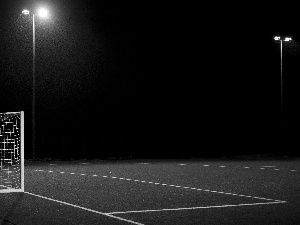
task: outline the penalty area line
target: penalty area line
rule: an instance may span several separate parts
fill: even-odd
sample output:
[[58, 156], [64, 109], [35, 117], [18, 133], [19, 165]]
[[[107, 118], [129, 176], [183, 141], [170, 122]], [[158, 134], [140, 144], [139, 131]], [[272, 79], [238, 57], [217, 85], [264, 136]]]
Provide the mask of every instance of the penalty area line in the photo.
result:
[[144, 225], [144, 224], [130, 220], [119, 217], [112, 215], [108, 214], [110, 213], [105, 213], [90, 209], [76, 205], [69, 203], [57, 200], [50, 198], [35, 194], [28, 192], [24, 192], [24, 193], [41, 198], [55, 202], [66, 205], [71, 206], [75, 208], [78, 208], [86, 211], [95, 213], [100, 215], [105, 216], [119, 220], [127, 222], [133, 224], [140, 225]]
[[200, 209], [218, 208], [235, 207], [247, 206], [262, 205], [272, 204], [287, 203], [286, 201], [278, 201], [274, 202], [258, 203], [241, 204], [233, 205], [227, 205], [211, 206], [197, 207], [179, 208], [167, 209], [149, 210], [131, 211], [120, 212], [116, 212], [106, 213], [110, 215], [114, 214], [118, 214], [135, 213], [153, 212], [171, 211], [189, 210]]

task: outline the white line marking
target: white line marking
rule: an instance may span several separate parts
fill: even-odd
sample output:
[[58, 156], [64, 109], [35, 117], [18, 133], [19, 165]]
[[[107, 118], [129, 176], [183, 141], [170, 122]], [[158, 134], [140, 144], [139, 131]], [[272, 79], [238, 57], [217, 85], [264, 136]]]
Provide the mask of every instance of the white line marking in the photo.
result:
[[[266, 198], [251, 196], [240, 194], [228, 193], [221, 191], [205, 190], [199, 188], [191, 187], [185, 187], [177, 185], [171, 185], [165, 184], [161, 184], [163, 186], [175, 187], [180, 188], [195, 190], [200, 191], [204, 191], [214, 193], [224, 194], [236, 196], [243, 197], [259, 199], [263, 200], [281, 202], [281, 200], [270, 199]], [[158, 183], [155, 183], [150, 181], [146, 183], [154, 184], [152, 183], [156, 184], [160, 184]], [[142, 181], [145, 182], [147, 181]], [[141, 182], [140, 180], [139, 182]]]
[[[272, 201], [274, 199], [262, 198], [258, 198], [264, 200]], [[274, 200], [277, 201], [281, 201], [279, 200]], [[245, 197], [246, 197], [246, 196], [245, 195]]]
[[58, 165], [56, 164], [49, 164], [47, 165], [53, 166], [54, 165]]
[[79, 175], [83, 175], [83, 176], [87, 174], [81, 174]]
[[278, 169], [273, 169], [276, 170], [280, 170]]
[[218, 166], [223, 168], [227, 166]]
[[54, 171], [47, 171], [51, 173]]
[[59, 173], [64, 174], [66, 172], [61, 172]]
[[[214, 193], [224, 194], [236, 196], [243, 197], [254, 198], [258, 199], [271, 201], [282, 202], [281, 200], [270, 199], [258, 197], [253, 196], [249, 196], [240, 194], [230, 193], [226, 193], [222, 191], [204, 190], [199, 188], [191, 187], [182, 187], [184, 186], [170, 184], [170, 185], [164, 183], [160, 185], [165, 186], [173, 187], [189, 189], [193, 190], [209, 192]], [[120, 180], [131, 180], [137, 182], [141, 182], [150, 184], [154, 184], [156, 185], [161, 183], [156, 182], [140, 180], [134, 180], [127, 178], [123, 178]], [[109, 177], [111, 178], [118, 179], [116, 178], [120, 179], [121, 178], [115, 177]], [[72, 174], [76, 174], [74, 173], [69, 173]], [[102, 177], [106, 177], [108, 176], [104, 176]], [[95, 176], [94, 174], [93, 176]]]
[[188, 165], [186, 164], [177, 164], [180, 165]]
[[261, 166], [264, 167], [278, 167], [276, 166]]
[[137, 163], [140, 164], [151, 164], [149, 163]]
[[93, 177], [97, 177], [99, 175], [92, 175]]
[[289, 170], [292, 172], [296, 172], [298, 170]]
[[206, 167], [211, 165], [204, 165], [202, 166], [206, 166]]
[[29, 192], [24, 192], [24, 193], [38, 197], [48, 200], [63, 204], [77, 208], [87, 211], [95, 213], [101, 215], [109, 217], [123, 221], [134, 224], [139, 225], [145, 225], [141, 223], [140, 223], [130, 220], [119, 217], [114, 216], [109, 214], [110, 213], [104, 213], [94, 210], [83, 207], [76, 205], [61, 201], [46, 197], [39, 195], [34, 194]]
[[262, 169], [266, 169], [264, 168], [259, 168]]
[[109, 177], [104, 175], [101, 177], [107, 178]]
[[146, 210], [134, 211], [116, 212], [106, 213], [110, 215], [115, 214], [119, 214], [134, 213], [138, 213], [153, 212], [170, 211], [188, 210], [200, 209], [217, 208], [234, 207], [249, 206], [260, 205], [275, 204], [282, 203], [286, 203], [286, 201], [276, 201], [276, 202], [258, 203], [246, 204], [228, 205], [210, 206], [198, 207], [180, 208], [167, 209], [151, 210]]
[[[244, 197], [252, 198], [252, 196], [244, 195]], [[273, 200], [273, 199], [270, 201], [276, 201], [278, 200]]]
[[251, 167], [244, 167], [242, 168], [248, 169]]

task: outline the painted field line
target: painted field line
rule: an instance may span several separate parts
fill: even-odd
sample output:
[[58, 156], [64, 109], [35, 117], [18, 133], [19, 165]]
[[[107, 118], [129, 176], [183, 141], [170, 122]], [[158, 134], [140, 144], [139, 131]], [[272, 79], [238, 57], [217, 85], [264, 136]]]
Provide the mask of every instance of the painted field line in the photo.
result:
[[81, 209], [86, 211], [95, 213], [100, 215], [110, 217], [119, 220], [127, 222], [132, 224], [141, 225], [145, 225], [141, 223], [140, 223], [130, 220], [115, 216], [111, 215], [110, 214], [101, 212], [94, 210], [79, 206], [65, 202], [57, 200], [50, 198], [35, 194], [28, 192], [23, 192], [25, 193], [34, 196], [38, 197], [55, 202], [70, 206]]
[[[106, 176], [102, 176], [102, 177], [107, 178], [117, 179], [125, 181], [125, 180], [130, 181], [139, 182], [149, 184], [161, 185], [165, 187], [172, 187], [188, 189], [193, 190], [209, 192], [214, 193], [230, 195], [242, 197], [252, 198], [264, 200], [273, 202], [274, 201], [278, 202], [282, 202], [282, 200], [278, 200], [265, 198], [253, 196], [232, 193], [220, 191], [215, 191], [206, 189], [206, 190], [200, 188], [190, 187], [184, 187], [180, 185], [168, 184], [164, 184], [156, 182], [141, 180], [134, 179], [136, 180], [134, 180], [129, 178], [110, 176], [111, 177]], [[77, 174], [75, 173], [69, 173], [72, 174]], [[50, 172], [54, 172], [52, 171], [47, 171]], [[80, 174], [83, 175], [87, 175], [85, 174]], [[78, 175], [80, 175], [79, 173]], [[93, 176], [95, 176], [94, 174]]]
[[110, 215], [115, 214], [120, 214], [133, 213], [137, 213], [154, 212], [171, 211], [189, 210], [201, 209], [218, 208], [236, 207], [249, 206], [262, 205], [275, 204], [282, 203], [286, 203], [286, 201], [279, 201], [275, 202], [258, 203], [246, 204], [228, 205], [211, 206], [197, 207], [179, 208], [167, 209], [149, 210], [130, 211], [118, 212], [114, 212], [106, 213]]

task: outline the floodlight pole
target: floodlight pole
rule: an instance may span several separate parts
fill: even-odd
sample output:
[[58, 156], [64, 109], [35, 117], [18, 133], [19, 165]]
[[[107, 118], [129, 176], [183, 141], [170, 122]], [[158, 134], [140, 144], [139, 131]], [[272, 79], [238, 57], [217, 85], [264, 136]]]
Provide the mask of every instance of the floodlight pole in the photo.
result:
[[284, 114], [283, 105], [283, 81], [282, 66], [282, 61], [283, 49], [282, 51], [283, 47], [283, 42], [281, 38], [280, 40], [280, 44], [281, 60], [281, 116], [282, 126], [284, 126], [284, 116], [283, 112]]
[[[35, 24], [35, 14], [32, 14], [33, 26], [33, 48], [32, 75], [32, 159], [35, 159], [36, 136], [35, 134], [36, 128], [35, 123], [36, 118], [35, 113], [36, 109], [35, 102], [36, 83], [35, 74], [35, 62], [36, 58], [35, 53], [36, 49]], [[39, 12], [39, 15], [42, 17], [47, 17], [47, 10], [43, 9], [42, 8]], [[23, 10], [22, 13], [26, 15], [29, 15], [30, 13], [31, 12], [27, 10]]]
[[34, 161], [35, 157], [35, 122], [35, 16], [33, 13], [33, 57], [32, 74], [32, 109], [32, 158]]
[[282, 71], [283, 65], [282, 67], [283, 62], [282, 64], [283, 46], [283, 41], [287, 41], [286, 42], [293, 40], [291, 39], [293, 38], [287, 37], [286, 36], [284, 40], [279, 36], [277, 36], [273, 38], [277, 41], [280, 41], [280, 52], [281, 68], [281, 122], [283, 130], [284, 128], [284, 117], [283, 100], [283, 75]]

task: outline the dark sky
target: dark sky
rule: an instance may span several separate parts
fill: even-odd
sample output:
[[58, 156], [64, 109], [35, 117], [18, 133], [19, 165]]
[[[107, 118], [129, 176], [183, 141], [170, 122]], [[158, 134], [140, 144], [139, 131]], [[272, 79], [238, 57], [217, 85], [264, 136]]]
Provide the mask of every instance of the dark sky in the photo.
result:
[[25, 8], [34, 11], [39, 5], [48, 7], [51, 15], [46, 21], [36, 17], [36, 100], [37, 134], [40, 138], [54, 136], [91, 136], [96, 139], [102, 137], [116, 139], [121, 138], [145, 144], [155, 148], [173, 148], [179, 145], [198, 150], [207, 145], [212, 149], [216, 148], [259, 149], [277, 145], [280, 135], [280, 51], [279, 44], [272, 40], [275, 35], [290, 35], [294, 39], [293, 43], [284, 45], [285, 116], [290, 129], [297, 125], [298, 84], [298, 73], [299, 47], [296, 40], [300, 37], [294, 6], [231, 4], [216, 4], [190, 5], [184, 2], [168, 3], [113, 1], [84, 1], [78, 0], [24, 1], [7, 1], [1, 3], [0, 32], [1, 69], [0, 86], [1, 103], [0, 112], [25, 110], [28, 130], [31, 125], [32, 61], [32, 19], [20, 13]]

